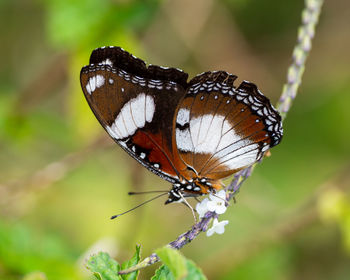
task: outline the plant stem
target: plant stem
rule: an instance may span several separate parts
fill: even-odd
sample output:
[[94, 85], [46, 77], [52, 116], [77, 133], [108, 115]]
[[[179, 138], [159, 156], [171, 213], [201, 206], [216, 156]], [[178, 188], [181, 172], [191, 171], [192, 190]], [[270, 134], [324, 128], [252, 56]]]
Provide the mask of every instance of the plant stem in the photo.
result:
[[292, 63], [289, 67], [287, 73], [287, 82], [284, 84], [281, 96], [277, 104], [277, 108], [281, 115], [284, 120], [297, 94], [297, 91], [301, 83], [302, 76], [305, 68], [306, 59], [311, 49], [312, 44], [312, 40], [315, 34], [315, 28], [318, 22], [321, 11], [323, 0], [305, 0], [305, 7], [302, 13], [302, 23], [298, 30], [298, 34], [297, 43], [293, 51], [292, 59]]

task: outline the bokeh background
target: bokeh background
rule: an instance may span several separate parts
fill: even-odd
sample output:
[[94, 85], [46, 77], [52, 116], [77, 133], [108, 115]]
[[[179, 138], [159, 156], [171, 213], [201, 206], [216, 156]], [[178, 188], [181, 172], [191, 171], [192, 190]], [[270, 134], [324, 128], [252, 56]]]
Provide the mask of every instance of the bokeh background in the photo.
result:
[[[99, 250], [107, 251], [120, 262], [130, 258], [137, 243], [142, 244], [144, 257], [190, 228], [193, 221], [191, 212], [182, 205], [164, 205], [162, 200], [155, 201], [112, 222], [109, 217], [144, 201], [146, 197], [128, 197], [128, 191], [169, 189], [170, 185], [142, 167], [124, 152], [108, 137], [91, 112], [80, 89], [79, 74], [81, 67], [87, 64], [91, 50], [106, 45], [118, 45], [151, 63], [182, 68], [192, 76], [207, 70], [225, 70], [255, 83], [275, 104], [280, 95], [301, 19], [303, 0], [219, 0], [73, 0], [1, 0], [0, 5], [0, 260], [0, 279], [72, 279], [93, 279], [83, 264], [90, 254]], [[182, 250], [185, 255], [196, 262], [210, 279], [350, 279], [350, 112], [350, 57], [349, 52], [350, 2], [346, 0], [326, 1], [298, 96], [284, 124], [285, 135], [281, 144], [272, 150], [272, 156], [259, 165], [239, 193], [236, 203], [221, 217], [230, 221], [223, 236], [201, 236]], [[141, 279], [149, 279], [156, 266], [141, 271]]]

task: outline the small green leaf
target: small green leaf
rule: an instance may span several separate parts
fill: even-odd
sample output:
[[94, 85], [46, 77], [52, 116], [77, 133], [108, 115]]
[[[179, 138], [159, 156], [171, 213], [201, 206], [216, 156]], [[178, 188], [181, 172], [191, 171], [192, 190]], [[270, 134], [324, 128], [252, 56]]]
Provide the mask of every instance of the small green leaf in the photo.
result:
[[157, 250], [156, 253], [164, 264], [167, 266], [173, 275], [175, 279], [183, 279], [187, 274], [188, 273], [186, 265], [186, 260], [177, 250], [166, 247], [164, 247]]
[[[140, 245], [136, 245], [136, 251], [133, 257], [128, 261], [124, 262], [121, 266], [121, 270], [123, 270], [134, 266], [139, 263], [140, 259], [140, 253], [141, 247]], [[137, 271], [127, 274], [121, 275], [121, 278], [124, 280], [136, 280], [139, 272], [137, 269]]]
[[186, 264], [187, 266], [188, 274], [186, 278], [184, 279], [193, 280], [203, 280], [207, 279], [202, 272], [200, 268], [196, 266], [196, 265], [193, 261], [189, 260], [187, 260]]
[[175, 279], [173, 275], [169, 270], [167, 266], [163, 265], [158, 268], [160, 269], [157, 269], [155, 275], [150, 279], [153, 280], [175, 280]]
[[118, 275], [118, 273], [120, 269], [120, 265], [106, 253], [102, 252], [101, 252], [96, 255], [94, 255], [88, 260], [87, 265], [88, 269], [90, 269], [94, 274], [97, 279], [102, 280], [119, 280], [123, 279]]
[[152, 279], [153, 280], [173, 280], [177, 279], [188, 280], [203, 280], [207, 279], [203, 274], [201, 270], [196, 266], [194, 262], [185, 258], [179, 251], [166, 247], [159, 249], [156, 252], [159, 257], [164, 264], [158, 269]]

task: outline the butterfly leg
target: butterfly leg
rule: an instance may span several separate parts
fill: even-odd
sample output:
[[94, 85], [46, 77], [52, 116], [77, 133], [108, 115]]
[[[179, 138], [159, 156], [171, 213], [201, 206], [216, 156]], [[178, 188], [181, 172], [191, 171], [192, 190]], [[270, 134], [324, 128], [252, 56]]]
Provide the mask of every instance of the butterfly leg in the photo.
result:
[[178, 193], [181, 197], [183, 201], [182, 203], [188, 207], [192, 212], [192, 214], [194, 218], [195, 223], [197, 223], [197, 217], [196, 219], [195, 211], [191, 205], [190, 205], [182, 194], [183, 193], [179, 192]]

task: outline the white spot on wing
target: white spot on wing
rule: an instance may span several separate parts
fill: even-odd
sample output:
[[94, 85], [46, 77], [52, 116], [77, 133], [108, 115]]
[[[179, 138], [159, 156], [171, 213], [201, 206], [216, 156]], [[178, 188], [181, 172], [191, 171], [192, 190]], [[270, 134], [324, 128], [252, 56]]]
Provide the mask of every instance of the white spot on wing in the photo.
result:
[[101, 62], [101, 64], [113, 66], [113, 65], [112, 61], [108, 58], [107, 59]]
[[189, 122], [190, 112], [189, 110], [185, 108], [182, 108], [178, 111], [177, 118], [176, 122], [182, 126], [183, 126], [187, 123]]
[[104, 85], [105, 80], [103, 76], [101, 75], [95, 75], [97, 76], [90, 77], [90, 78], [86, 86], [86, 88], [87, 92], [91, 95], [96, 89], [97, 88], [99, 88]]

